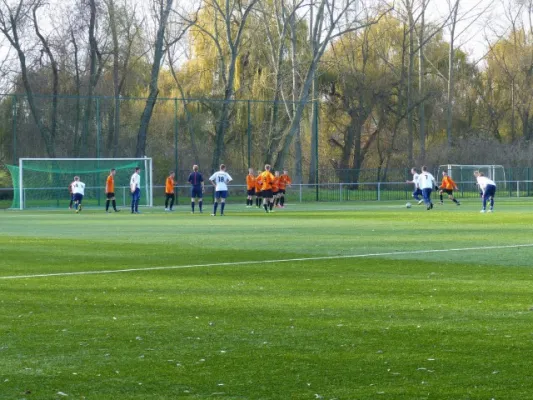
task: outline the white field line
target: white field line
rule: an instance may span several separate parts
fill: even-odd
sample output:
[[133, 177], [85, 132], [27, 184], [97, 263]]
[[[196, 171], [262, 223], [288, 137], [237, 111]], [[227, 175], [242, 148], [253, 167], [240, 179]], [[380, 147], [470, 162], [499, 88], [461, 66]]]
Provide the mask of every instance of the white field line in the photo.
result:
[[367, 258], [387, 256], [410, 255], [453, 252], [470, 251], [484, 251], [502, 249], [527, 248], [533, 247], [533, 244], [502, 245], [496, 246], [457, 248], [406, 251], [375, 253], [348, 255], [325, 256], [272, 260], [231, 262], [167, 266], [138, 268], [114, 270], [86, 271], [24, 275], [4, 276], [0, 276], [0, 280], [7, 280], [37, 278], [88, 275], [97, 275], [134, 272], [151, 271], [181, 269], [192, 268], [233, 266], [265, 264], [310, 261], [345, 259]]

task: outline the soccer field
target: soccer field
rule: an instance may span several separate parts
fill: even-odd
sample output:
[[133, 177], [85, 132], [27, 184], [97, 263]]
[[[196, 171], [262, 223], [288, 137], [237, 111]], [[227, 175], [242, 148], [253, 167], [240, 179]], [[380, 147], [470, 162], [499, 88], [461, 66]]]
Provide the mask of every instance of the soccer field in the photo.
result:
[[189, 207], [181, 206], [173, 213], [147, 209], [141, 214], [106, 214], [101, 210], [85, 210], [78, 215], [65, 211], [0, 211], [0, 399], [333, 399], [531, 399], [533, 391], [533, 296], [533, 201], [497, 200], [495, 214], [480, 214], [480, 201], [467, 199], [459, 208], [448, 201], [429, 212], [419, 205], [407, 210], [403, 202], [291, 204], [273, 214], [235, 204], [226, 206], [226, 217], [210, 217], [211, 205], [205, 205], [204, 214], [189, 214]]

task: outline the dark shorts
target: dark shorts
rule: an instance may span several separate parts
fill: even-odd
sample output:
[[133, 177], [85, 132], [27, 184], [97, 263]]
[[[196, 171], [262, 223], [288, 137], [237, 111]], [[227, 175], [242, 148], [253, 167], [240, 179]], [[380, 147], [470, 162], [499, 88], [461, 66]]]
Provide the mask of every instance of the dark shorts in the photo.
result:
[[485, 189], [484, 197], [486, 198], [493, 197], [495, 196], [496, 190], [496, 186], [492, 185], [487, 185]]
[[257, 197], [263, 197], [263, 192], [261, 191], [257, 191], [255, 192]]
[[248, 196], [252, 196], [255, 195], [255, 189], [249, 189], [248, 191], [247, 189], [247, 194]]
[[286, 190], [284, 189], [280, 189], [278, 193], [281, 194], [286, 194]]
[[203, 197], [202, 188], [201, 186], [192, 186], [191, 191], [191, 198], [201, 198]]
[[106, 194], [106, 198], [109, 199], [113, 199], [115, 197], [115, 193], [111, 192], [109, 192]]
[[221, 198], [222, 199], [226, 199], [228, 194], [228, 191], [216, 191], [215, 194], [215, 198], [217, 199]]
[[451, 189], [440, 189], [442, 192], [447, 194], [451, 196], [453, 196], [453, 190]]
[[174, 198], [175, 196], [175, 194], [173, 193], [165, 193], [167, 199], [168, 198]]
[[262, 193], [261, 197], [269, 199], [273, 197], [273, 192], [270, 188], [270, 190], [264, 190], [260, 193]]
[[131, 192], [132, 200], [139, 201], [141, 197], [141, 192], [139, 188], [136, 188], [134, 192], [132, 194]]
[[73, 200], [79, 203], [80, 204], [81, 204], [83, 199], [83, 195], [79, 193], [75, 193], [77, 194], [73, 194]]
[[275, 196], [279, 194], [279, 190], [275, 191], [273, 189], [272, 194], [273, 192], [273, 196]]

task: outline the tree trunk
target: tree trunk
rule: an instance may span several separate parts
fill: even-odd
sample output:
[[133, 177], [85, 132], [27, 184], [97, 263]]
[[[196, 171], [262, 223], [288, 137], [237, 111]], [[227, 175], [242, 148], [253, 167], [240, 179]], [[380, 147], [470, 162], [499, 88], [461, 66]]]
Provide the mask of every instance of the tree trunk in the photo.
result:
[[426, 0], [422, 0], [421, 20], [420, 24], [418, 45], [419, 45], [419, 99], [420, 102], [419, 107], [419, 124], [420, 156], [421, 163], [425, 163], [425, 144], [426, 140], [425, 123], [425, 116], [424, 83], [424, 76], [425, 72], [424, 61], [424, 40], [425, 16]]
[[164, 53], [164, 39], [169, 15], [171, 11], [173, 0], [166, 0], [166, 5], [163, 9], [163, 4], [161, 1], [161, 6], [159, 24], [155, 44], [154, 57], [151, 72], [151, 76], [149, 86], [149, 94], [141, 118], [137, 141], [136, 152], [136, 157], [139, 158], [144, 157], [146, 152], [146, 145], [148, 129], [159, 92], [158, 83], [159, 74]]
[[455, 31], [457, 20], [457, 16], [459, 5], [459, 0], [456, 0], [455, 7], [453, 11], [449, 49], [449, 65], [448, 76], [447, 99], [447, 144], [448, 154], [451, 150], [453, 141], [452, 127], [453, 117], [453, 99], [454, 77], [455, 47], [454, 49]]
[[408, 0], [409, 4], [408, 10], [409, 26], [409, 60], [407, 78], [407, 119], [408, 141], [408, 156], [409, 164], [413, 166], [414, 160], [414, 134], [412, 102], [413, 92], [412, 83], [414, 71], [414, 60], [415, 56], [414, 51], [414, 35], [415, 25], [413, 17], [412, 3]]

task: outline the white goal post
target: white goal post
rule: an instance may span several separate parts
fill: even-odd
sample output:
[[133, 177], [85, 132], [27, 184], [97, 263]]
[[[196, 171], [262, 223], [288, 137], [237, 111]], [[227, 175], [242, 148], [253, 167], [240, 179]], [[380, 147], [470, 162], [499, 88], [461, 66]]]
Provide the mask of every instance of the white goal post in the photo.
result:
[[141, 183], [143, 189], [141, 205], [153, 207], [153, 160], [149, 157], [141, 158], [19, 158], [18, 174], [18, 193], [20, 210], [30, 207], [50, 207], [50, 203], [57, 197], [57, 203], [59, 208], [59, 197], [49, 193], [66, 190], [75, 175], [79, 175], [86, 184], [86, 197], [90, 205], [91, 200], [97, 200], [99, 205], [104, 196], [105, 180], [111, 168], [116, 168], [115, 187], [129, 187], [129, 181], [135, 167], [141, 167]]
[[444, 165], [440, 165], [438, 171], [439, 177], [442, 171], [446, 171], [451, 178], [458, 182], [471, 182], [475, 181], [473, 174], [476, 170], [484, 173], [489, 178], [505, 187], [506, 183], [506, 172], [504, 166], [500, 165], [484, 165], [480, 164], [476, 165], [448, 164]]

